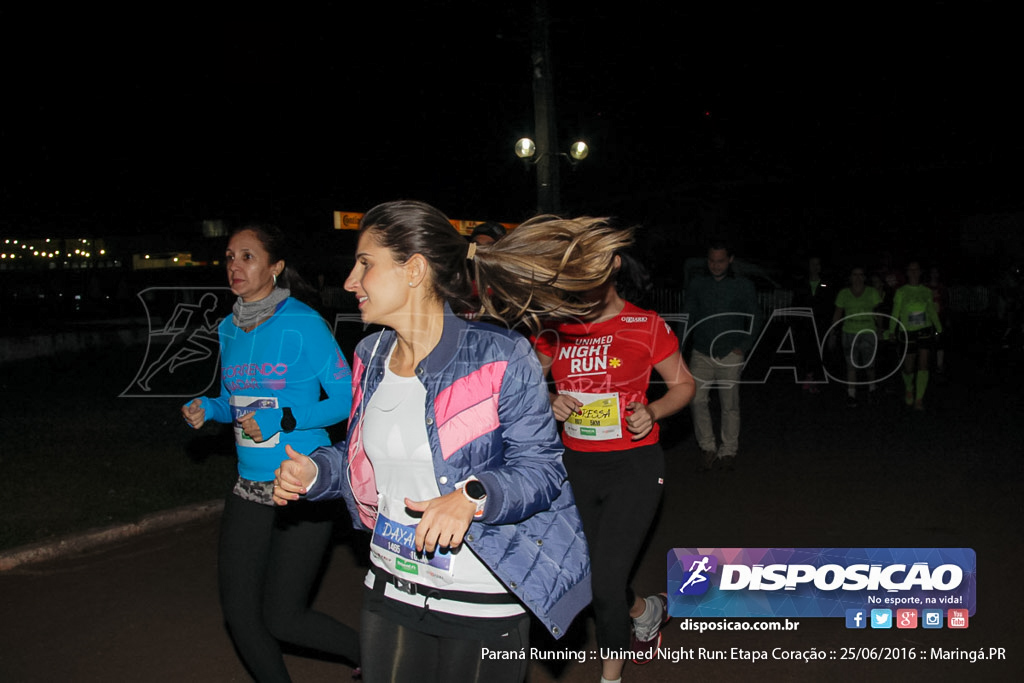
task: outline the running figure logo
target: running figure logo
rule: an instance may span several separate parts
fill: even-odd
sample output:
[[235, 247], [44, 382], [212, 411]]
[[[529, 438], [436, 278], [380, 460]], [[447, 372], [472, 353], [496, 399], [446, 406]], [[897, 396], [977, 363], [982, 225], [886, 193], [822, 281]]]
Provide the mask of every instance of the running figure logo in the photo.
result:
[[684, 581], [678, 590], [681, 595], [704, 595], [710, 586], [709, 578], [706, 573], [717, 573], [717, 558], [712, 555], [692, 555], [681, 558], [680, 565], [689, 566]]
[[[145, 307], [150, 329], [146, 354], [134, 379], [122, 393], [120, 397], [171, 397], [192, 396], [204, 393], [212, 386], [217, 377], [219, 354], [218, 326], [223, 317], [219, 311], [222, 292], [231, 291], [226, 288], [170, 288], [154, 287], [141, 291], [138, 296]], [[169, 388], [165, 380], [179, 368], [197, 363], [203, 368], [194, 378], [195, 386]], [[160, 324], [161, 319], [166, 319], [166, 323]], [[197, 298], [198, 303], [189, 303]]]

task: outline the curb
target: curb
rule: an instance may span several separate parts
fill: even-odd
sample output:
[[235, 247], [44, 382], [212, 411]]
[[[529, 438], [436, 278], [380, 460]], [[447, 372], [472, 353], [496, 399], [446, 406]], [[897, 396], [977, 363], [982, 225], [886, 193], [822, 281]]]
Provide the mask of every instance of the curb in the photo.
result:
[[223, 500], [205, 502], [145, 516], [139, 522], [112, 526], [70, 535], [55, 540], [36, 543], [0, 552], [0, 571], [6, 571], [22, 565], [54, 559], [73, 553], [85, 551], [111, 542], [217, 515], [222, 512], [224, 505]]

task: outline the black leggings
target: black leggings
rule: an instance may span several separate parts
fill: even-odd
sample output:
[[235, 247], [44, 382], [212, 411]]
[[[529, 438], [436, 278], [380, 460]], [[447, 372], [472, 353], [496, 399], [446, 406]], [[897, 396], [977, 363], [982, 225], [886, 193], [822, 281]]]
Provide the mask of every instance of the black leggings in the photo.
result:
[[[530, 617], [526, 614], [516, 617], [493, 619], [463, 617], [435, 612], [397, 602], [367, 588], [364, 595], [360, 635], [365, 656], [361, 666], [363, 683], [520, 683], [525, 680], [528, 666]], [[485, 649], [491, 652], [508, 652], [516, 657], [512, 659], [483, 656]]]
[[661, 500], [664, 474], [664, 454], [659, 443], [628, 450], [607, 452], [583, 452], [566, 449], [563, 459], [575, 497], [590, 551], [593, 601], [598, 648], [627, 649], [631, 642], [631, 622], [629, 610], [635, 598], [630, 582], [631, 574]]
[[298, 503], [279, 508], [248, 501], [229, 493], [222, 518], [218, 566], [221, 603], [228, 629], [241, 658], [255, 679], [261, 683], [291, 681], [282, 657], [279, 640], [343, 657], [355, 664], [359, 661], [359, 639], [356, 630], [324, 614], [310, 609], [312, 587], [320, 570], [336, 519], [341, 511], [338, 503]]

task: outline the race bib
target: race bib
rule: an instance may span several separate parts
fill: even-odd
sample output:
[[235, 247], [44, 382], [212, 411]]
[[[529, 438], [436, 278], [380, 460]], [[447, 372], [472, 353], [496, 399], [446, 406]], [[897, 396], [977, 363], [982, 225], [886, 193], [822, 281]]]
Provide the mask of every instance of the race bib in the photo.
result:
[[257, 443], [244, 433], [239, 423], [239, 416], [262, 409], [272, 409], [278, 407], [277, 397], [259, 397], [232, 395], [229, 401], [231, 409], [235, 439], [238, 446], [256, 448], [273, 448], [279, 444], [280, 431], [276, 433], [271, 437], [261, 442]]
[[599, 394], [572, 392], [564, 392], [581, 401], [584, 405], [566, 420], [564, 424], [564, 430], [567, 435], [582, 440], [608, 440], [621, 438], [622, 434], [618, 393], [603, 393]]
[[396, 576], [408, 579], [417, 583], [448, 584], [454, 581], [453, 568], [455, 556], [451, 552], [420, 553], [416, 551], [414, 543], [416, 527], [399, 523], [382, 514], [378, 514], [371, 542], [371, 549], [376, 557], [382, 561], [390, 572]]
[[922, 310], [923, 311], [911, 311], [908, 316], [908, 324], [914, 327], [919, 327], [924, 326], [928, 323], [926, 311]]

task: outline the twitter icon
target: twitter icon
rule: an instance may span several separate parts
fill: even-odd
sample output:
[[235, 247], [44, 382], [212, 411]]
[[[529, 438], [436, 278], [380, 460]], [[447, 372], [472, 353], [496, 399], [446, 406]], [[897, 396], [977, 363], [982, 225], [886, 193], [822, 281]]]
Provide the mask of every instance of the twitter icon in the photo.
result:
[[889, 609], [871, 609], [871, 627], [877, 629], [892, 629], [892, 611]]

